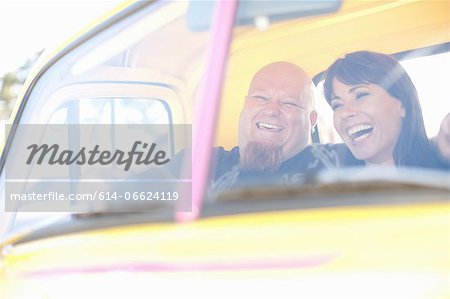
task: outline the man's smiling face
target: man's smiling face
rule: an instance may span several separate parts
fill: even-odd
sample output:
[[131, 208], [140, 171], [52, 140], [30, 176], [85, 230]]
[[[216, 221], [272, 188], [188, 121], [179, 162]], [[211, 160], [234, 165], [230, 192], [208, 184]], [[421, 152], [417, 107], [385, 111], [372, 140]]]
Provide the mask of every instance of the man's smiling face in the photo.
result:
[[274, 146], [281, 150], [281, 157], [283, 161], [287, 160], [304, 149], [308, 142], [311, 128], [311, 123], [315, 123], [315, 113], [313, 109], [311, 89], [311, 82], [305, 73], [295, 65], [284, 62], [277, 62], [269, 65], [257, 72], [252, 81], [240, 116], [239, 129], [239, 143], [240, 149], [245, 149], [249, 142], [255, 142], [261, 144]]

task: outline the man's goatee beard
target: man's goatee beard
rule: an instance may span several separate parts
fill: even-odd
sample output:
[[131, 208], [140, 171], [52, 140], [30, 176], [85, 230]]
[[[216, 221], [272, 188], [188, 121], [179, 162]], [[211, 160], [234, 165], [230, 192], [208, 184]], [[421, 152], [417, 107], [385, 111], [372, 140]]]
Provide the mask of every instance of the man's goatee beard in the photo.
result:
[[281, 149], [280, 147], [265, 143], [260, 143], [252, 141], [247, 144], [245, 148], [240, 151], [240, 165], [241, 169], [251, 172], [264, 173], [270, 174], [276, 171], [280, 168], [282, 162]]

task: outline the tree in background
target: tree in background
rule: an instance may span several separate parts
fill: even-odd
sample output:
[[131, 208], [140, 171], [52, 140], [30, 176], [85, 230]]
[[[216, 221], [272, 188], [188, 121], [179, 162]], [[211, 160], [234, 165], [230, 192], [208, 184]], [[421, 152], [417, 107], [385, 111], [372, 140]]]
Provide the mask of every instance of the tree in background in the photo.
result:
[[27, 59], [25, 63], [17, 69], [13, 71], [7, 73], [0, 77], [0, 121], [7, 121], [9, 118], [18, 96], [29, 73], [31, 69], [43, 51], [38, 51], [40, 52], [35, 53], [31, 58]]

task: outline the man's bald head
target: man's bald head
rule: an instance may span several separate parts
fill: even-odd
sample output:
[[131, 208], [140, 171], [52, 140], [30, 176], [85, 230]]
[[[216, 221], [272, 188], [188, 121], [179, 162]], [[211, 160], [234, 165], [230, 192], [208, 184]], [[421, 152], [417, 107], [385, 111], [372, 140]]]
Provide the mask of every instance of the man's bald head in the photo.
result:
[[[271, 166], [260, 168], [267, 161], [252, 161], [248, 164], [245, 160], [264, 155], [255, 155], [247, 151], [246, 148], [273, 148], [279, 158], [278, 165], [302, 151], [308, 143], [311, 129], [316, 123], [317, 115], [314, 109], [314, 101], [312, 91], [312, 82], [306, 72], [296, 65], [288, 62], [275, 62], [261, 68], [252, 78], [244, 107], [241, 113], [239, 125], [239, 143], [241, 154], [241, 161], [247, 169], [250, 164], [256, 166], [258, 171], [268, 172]], [[268, 160], [277, 161], [273, 158]]]
[[262, 68], [255, 73], [250, 84], [248, 93], [249, 95], [256, 90], [267, 89], [267, 82], [270, 81], [278, 90], [288, 92], [286, 91], [291, 90], [296, 93], [291, 95], [294, 96], [301, 97], [303, 106], [313, 108], [314, 106], [314, 101], [312, 93], [312, 81], [307, 73], [301, 68], [295, 64], [288, 62], [281, 61], [279, 62], [274, 62], [267, 65]]

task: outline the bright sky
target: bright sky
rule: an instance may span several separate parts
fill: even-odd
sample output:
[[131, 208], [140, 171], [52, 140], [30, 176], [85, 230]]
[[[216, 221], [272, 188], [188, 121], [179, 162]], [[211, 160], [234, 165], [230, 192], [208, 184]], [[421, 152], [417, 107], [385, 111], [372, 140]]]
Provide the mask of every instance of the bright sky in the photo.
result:
[[62, 0], [44, 1], [28, 0], [30, 1], [4, 0], [0, 0], [0, 76], [7, 72], [17, 68], [36, 52], [44, 48], [63, 42], [86, 25], [104, 14], [122, 2], [124, 0], [113, 0], [91, 1], [82, 0], [74, 1]]

